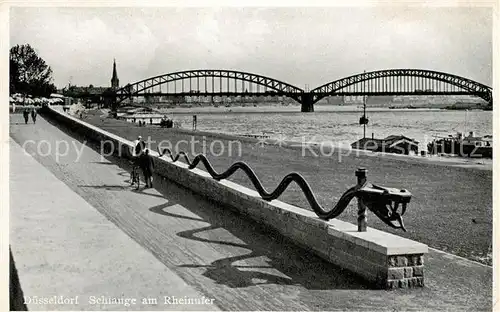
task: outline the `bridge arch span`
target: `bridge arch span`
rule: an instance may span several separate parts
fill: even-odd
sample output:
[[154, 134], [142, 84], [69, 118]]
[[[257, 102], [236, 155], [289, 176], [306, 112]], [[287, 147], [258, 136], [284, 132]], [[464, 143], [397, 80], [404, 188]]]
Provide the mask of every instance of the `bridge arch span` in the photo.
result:
[[[181, 80], [189, 79], [191, 85], [191, 79], [204, 78], [214, 78], [225, 79], [229, 87], [229, 83], [227, 80], [244, 81], [262, 86], [279, 94], [288, 96], [298, 101], [305, 91], [300, 88], [282, 81], [272, 78], [256, 74], [246, 72], [230, 70], [206, 69], [200, 69], [198, 70], [189, 70], [169, 73], [149, 78], [130, 84], [116, 90], [117, 100], [118, 103], [131, 96], [144, 93], [146, 91], [167, 83], [174, 82]], [[224, 94], [223, 90], [218, 92], [207, 92], [215, 94]], [[235, 89], [238, 87], [235, 84]], [[219, 87], [222, 89], [222, 85]]]
[[[346, 92], [345, 90], [353, 86], [363, 82], [378, 80], [394, 77], [410, 77], [414, 79], [418, 78], [422, 78], [438, 82], [442, 82], [453, 86], [463, 91], [462, 94], [468, 94], [475, 95], [492, 104], [492, 88], [488, 86], [472, 80], [452, 74], [430, 70], [416, 69], [388, 69], [362, 73], [339, 79], [325, 84], [310, 91], [312, 95], [313, 104], [326, 96], [334, 95], [338, 95], [346, 93], [354, 93], [351, 91]], [[418, 94], [415, 90], [403, 89], [399, 86], [389, 89], [375, 85], [371, 85], [358, 93], [363, 94], [371, 94], [369, 93], [405, 95]], [[433, 90], [422, 90], [421, 94], [440, 94], [440, 92]], [[444, 92], [441, 93], [448, 94]]]

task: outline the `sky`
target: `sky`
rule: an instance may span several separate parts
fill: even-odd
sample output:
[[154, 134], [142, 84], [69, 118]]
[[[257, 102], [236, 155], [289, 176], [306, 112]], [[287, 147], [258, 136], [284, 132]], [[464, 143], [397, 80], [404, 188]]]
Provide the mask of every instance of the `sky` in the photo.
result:
[[273, 7], [240, 7], [86, 8], [41, 8], [13, 7], [10, 12], [10, 46], [29, 43], [53, 70], [54, 83], [60, 88], [69, 84], [83, 86], [110, 86], [113, 59], [116, 59], [120, 86], [150, 77], [177, 71], [196, 69], [231, 69], [264, 75], [293, 84], [302, 88], [307, 84], [311, 89], [337, 79], [367, 71], [395, 68], [414, 68], [435, 70], [462, 76], [492, 86], [492, 10], [488, 8], [413, 8], [401, 6], [397, 7]]

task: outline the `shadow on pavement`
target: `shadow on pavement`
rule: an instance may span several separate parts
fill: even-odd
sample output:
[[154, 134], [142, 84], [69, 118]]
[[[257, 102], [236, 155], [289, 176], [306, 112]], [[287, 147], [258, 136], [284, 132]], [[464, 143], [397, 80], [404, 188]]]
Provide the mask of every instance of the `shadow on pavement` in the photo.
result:
[[[370, 285], [359, 277], [328, 262], [299, 247], [276, 231], [258, 223], [238, 213], [230, 208], [218, 206], [212, 210], [206, 209], [206, 199], [180, 186], [173, 184], [169, 184], [168, 189], [164, 187], [157, 187], [158, 191], [168, 196], [169, 202], [148, 209], [163, 216], [198, 221], [204, 221], [210, 224], [201, 228], [178, 232], [178, 236], [187, 239], [208, 243], [247, 249], [248, 253], [244, 255], [232, 256], [214, 261], [208, 265], [184, 264], [178, 267], [193, 268], [207, 268], [203, 275], [219, 283], [232, 288], [236, 288], [267, 284], [290, 285], [301, 285], [308, 289], [375, 289], [374, 285]], [[245, 243], [236, 243], [227, 241], [210, 239], [199, 237], [200, 233], [217, 229], [227, 231]], [[199, 219], [169, 212], [167, 208], [172, 206], [172, 201], [181, 205], [194, 214], [198, 215]], [[252, 265], [238, 266], [234, 262], [259, 257], [267, 258], [267, 266]], [[264, 269], [277, 271], [286, 276], [282, 276], [253, 269]], [[253, 282], [254, 278], [262, 281]]]
[[[127, 185], [77, 185], [77, 187], [85, 188], [89, 188], [102, 189], [110, 191], [129, 191], [141, 194], [160, 198], [164, 198], [164, 196], [145, 192], [146, 189], [142, 187], [138, 190], [134, 187]], [[123, 182], [127, 182], [129, 181], [125, 181]]]
[[128, 186], [120, 185], [77, 185], [77, 187], [89, 188], [102, 189], [114, 191], [118, 191], [127, 190], [130, 188]]
[[28, 311], [26, 304], [24, 302], [24, 297], [22, 288], [20, 282], [18, 273], [13, 256], [10, 245], [9, 246], [9, 254], [10, 260], [9, 264], [10, 270], [9, 295], [10, 307], [10, 311]]
[[110, 162], [90, 162], [95, 164], [110, 165], [116, 165], [114, 163]]

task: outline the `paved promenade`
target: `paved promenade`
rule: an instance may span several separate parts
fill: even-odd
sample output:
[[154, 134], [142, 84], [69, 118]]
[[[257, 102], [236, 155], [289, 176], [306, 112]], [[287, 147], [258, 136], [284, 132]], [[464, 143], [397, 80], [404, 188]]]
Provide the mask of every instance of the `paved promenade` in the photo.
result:
[[[491, 268], [468, 260], [432, 250], [426, 260], [426, 287], [422, 289], [387, 291], [370, 289], [356, 277], [296, 247], [280, 237], [228, 210], [208, 202], [184, 189], [164, 181], [156, 181], [156, 189], [135, 191], [128, 186], [128, 165], [115, 159], [102, 159], [98, 152], [63, 132], [42, 118], [36, 124], [22, 125], [20, 115], [11, 115], [10, 168], [10, 240], [25, 297], [63, 296], [69, 300], [78, 296], [78, 304], [53, 305], [28, 303], [29, 310], [339, 310], [392, 311], [397, 310], [482, 311], [491, 310]], [[135, 305], [93, 304], [92, 296], [109, 301], [110, 297], [136, 299]], [[170, 300], [191, 298], [211, 302], [207, 304], [169, 304], [165, 298]], [[67, 156], [57, 157], [54, 146], [67, 142], [69, 147]], [[142, 298], [157, 298], [157, 303], [142, 304]]]

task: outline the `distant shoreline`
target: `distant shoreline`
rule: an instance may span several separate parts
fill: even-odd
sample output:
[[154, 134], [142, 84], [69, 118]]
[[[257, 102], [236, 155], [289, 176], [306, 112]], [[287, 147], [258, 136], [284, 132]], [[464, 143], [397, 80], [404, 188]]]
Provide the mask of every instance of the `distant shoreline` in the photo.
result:
[[[302, 113], [300, 110], [300, 106], [269, 106], [245, 107], [241, 106], [227, 107], [199, 106], [185, 107], [165, 108], [161, 107], [158, 109], [158, 105], [151, 105], [152, 108], [166, 114], [174, 113], [187, 114], [205, 114], [250, 113], [258, 114], [259, 113], [292, 113], [297, 114]], [[362, 113], [362, 108], [352, 105], [348, 106], [318, 105], [311, 114], [318, 113], [332, 112], [337, 113]], [[398, 112], [402, 111], [407, 112], [421, 112], [425, 111], [434, 112], [441, 112], [456, 111], [440, 108], [396, 108], [392, 109], [387, 107], [367, 107], [366, 112]], [[483, 111], [480, 109], [473, 109], [479, 111]]]

